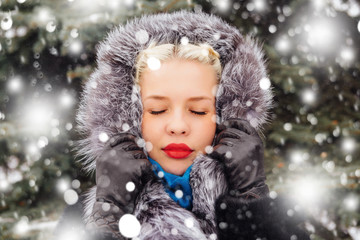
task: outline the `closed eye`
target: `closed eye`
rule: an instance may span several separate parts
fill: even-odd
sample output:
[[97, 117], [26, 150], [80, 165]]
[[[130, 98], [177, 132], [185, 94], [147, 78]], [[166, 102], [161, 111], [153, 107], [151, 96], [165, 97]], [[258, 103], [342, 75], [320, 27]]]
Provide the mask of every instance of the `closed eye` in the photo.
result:
[[167, 110], [162, 110], [160, 111], [151, 111], [150, 114], [157, 115], [158, 115], [166, 111]]
[[197, 115], [206, 115], [207, 113], [206, 112], [202, 112], [192, 111], [191, 109], [191, 112]]
[[[162, 110], [160, 111], [150, 111], [150, 114], [157, 115], [158, 115], [165, 112], [167, 110]], [[204, 112], [199, 112], [191, 110], [189, 111], [192, 113], [198, 115], [205, 115], [208, 113]]]

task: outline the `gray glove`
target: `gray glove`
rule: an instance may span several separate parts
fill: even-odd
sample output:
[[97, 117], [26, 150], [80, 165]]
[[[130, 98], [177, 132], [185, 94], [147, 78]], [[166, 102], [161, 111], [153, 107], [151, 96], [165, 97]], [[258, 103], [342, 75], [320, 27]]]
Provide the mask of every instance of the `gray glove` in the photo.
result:
[[[127, 133], [123, 133], [112, 138], [107, 144], [103, 153], [96, 161], [96, 180], [97, 186], [96, 195], [96, 199], [91, 216], [91, 221], [87, 228], [93, 232], [97, 239], [125, 239], [119, 232], [118, 224], [120, 217], [127, 213], [133, 213], [135, 205], [135, 201], [144, 184], [153, 176], [151, 165], [142, 149], [138, 147], [135, 141], [135, 136]], [[129, 192], [126, 188], [127, 182], [133, 182], [135, 185], [135, 191]]]
[[269, 191], [265, 181], [266, 177], [264, 172], [263, 159], [264, 150], [262, 141], [254, 128], [253, 128], [247, 120], [233, 118], [228, 120], [217, 126], [216, 134], [217, 134], [214, 140], [214, 147], [213, 151], [209, 156], [222, 162], [225, 167], [225, 172], [229, 186], [229, 192], [231, 196], [253, 197], [258, 198], [266, 195]]

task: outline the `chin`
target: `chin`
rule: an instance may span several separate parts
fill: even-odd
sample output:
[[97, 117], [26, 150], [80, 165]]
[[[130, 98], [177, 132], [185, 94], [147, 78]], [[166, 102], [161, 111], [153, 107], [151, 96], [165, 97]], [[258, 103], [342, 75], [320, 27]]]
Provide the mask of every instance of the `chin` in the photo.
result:
[[177, 170], [172, 171], [168, 171], [169, 173], [179, 176], [181, 176], [185, 173], [186, 169], [182, 171], [175, 171]]
[[184, 174], [189, 167], [191, 166], [193, 161], [191, 161], [191, 163], [185, 165], [181, 164], [172, 164], [168, 170], [164, 170], [170, 173], [177, 175], [179, 175], [179, 176]]

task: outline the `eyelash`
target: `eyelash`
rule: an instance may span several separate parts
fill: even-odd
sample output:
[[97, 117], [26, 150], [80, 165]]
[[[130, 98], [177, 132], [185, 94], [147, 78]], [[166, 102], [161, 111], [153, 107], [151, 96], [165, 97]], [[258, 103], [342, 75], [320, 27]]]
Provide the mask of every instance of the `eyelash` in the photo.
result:
[[[202, 116], [202, 115], [206, 115], [208, 113], [204, 112], [191, 111], [193, 110], [189, 111], [192, 112], [194, 114]], [[154, 115], [158, 115], [166, 111], [167, 110], [163, 110], [161, 111], [151, 111], [150, 113]]]

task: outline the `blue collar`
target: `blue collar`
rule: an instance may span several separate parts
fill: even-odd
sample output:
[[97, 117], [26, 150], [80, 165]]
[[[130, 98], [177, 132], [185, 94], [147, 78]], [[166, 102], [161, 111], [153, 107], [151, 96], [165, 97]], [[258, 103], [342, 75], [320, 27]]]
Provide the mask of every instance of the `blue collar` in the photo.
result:
[[156, 161], [149, 157], [148, 158], [153, 166], [153, 170], [155, 174], [162, 182], [164, 186], [166, 191], [172, 199], [182, 207], [191, 210], [192, 208], [192, 192], [189, 180], [190, 178], [190, 173], [193, 165], [190, 166], [182, 176], [178, 176], [164, 171], [162, 167]]

